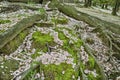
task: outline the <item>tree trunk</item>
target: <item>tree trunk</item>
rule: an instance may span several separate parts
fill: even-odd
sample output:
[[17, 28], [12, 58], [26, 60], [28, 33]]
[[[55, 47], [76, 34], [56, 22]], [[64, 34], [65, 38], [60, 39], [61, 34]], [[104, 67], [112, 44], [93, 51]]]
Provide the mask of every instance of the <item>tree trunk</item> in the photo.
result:
[[93, 0], [85, 0], [84, 6], [87, 7], [91, 7], [92, 1]]
[[105, 9], [108, 9], [108, 4], [106, 2], [105, 7]]
[[39, 3], [39, 0], [8, 0], [6, 1], [15, 2], [21, 2], [25, 3], [32, 2]]
[[117, 15], [117, 11], [118, 11], [120, 5], [120, 1], [119, 0], [115, 0], [115, 4], [112, 10], [112, 15]]
[[102, 4], [101, 8], [104, 9], [105, 5], [106, 4]]
[[34, 15], [28, 18], [25, 18], [19, 22], [11, 28], [7, 30], [7, 31], [2, 34], [0, 34], [0, 49], [5, 46], [8, 42], [15, 38], [19, 33], [28, 27], [32, 26], [36, 21], [42, 19], [40, 18], [44, 18], [44, 14], [40, 15], [36, 14], [37, 15]]
[[81, 12], [77, 10], [73, 7], [72, 6], [64, 5], [65, 4], [61, 5], [61, 4], [56, 2], [55, 5], [58, 9], [61, 13], [62, 12], [68, 16], [73, 18], [77, 20], [83, 21], [87, 23], [91, 26], [96, 27], [102, 27], [103, 26], [108, 30], [112, 31], [113, 33], [120, 34], [120, 30], [119, 32], [120, 29], [120, 25], [114, 23], [108, 22], [104, 20], [102, 20], [93, 16], [90, 16], [89, 14]]

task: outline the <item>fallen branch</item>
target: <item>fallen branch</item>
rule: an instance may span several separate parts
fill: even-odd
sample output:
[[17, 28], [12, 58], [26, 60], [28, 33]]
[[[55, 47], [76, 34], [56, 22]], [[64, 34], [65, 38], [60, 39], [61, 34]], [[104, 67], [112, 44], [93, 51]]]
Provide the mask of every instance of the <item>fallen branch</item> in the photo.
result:
[[6, 1], [13, 2], [21, 2], [26, 3], [30, 2], [35, 3], [39, 3], [39, 0], [8, 0]]
[[51, 5], [58, 8], [58, 10], [68, 16], [80, 21], [83, 21], [94, 27], [104, 27], [106, 29], [118, 34], [120, 34], [120, 30], [119, 32], [120, 28], [120, 25], [108, 22], [104, 20], [102, 20], [98, 18], [85, 13], [79, 11], [75, 8], [71, 6], [67, 5], [61, 3], [56, 0], [52, 0], [52, 1]]
[[0, 49], [5, 46], [8, 42], [15, 38], [20, 32], [29, 27], [30, 27], [37, 21], [44, 18], [45, 16], [45, 14], [39, 15], [40, 14], [36, 14], [27, 18], [25, 18], [19, 22], [11, 28], [6, 31], [2, 34], [0, 34]]
[[35, 25], [39, 27], [53, 27], [54, 24], [53, 23], [43, 22], [36, 22]]

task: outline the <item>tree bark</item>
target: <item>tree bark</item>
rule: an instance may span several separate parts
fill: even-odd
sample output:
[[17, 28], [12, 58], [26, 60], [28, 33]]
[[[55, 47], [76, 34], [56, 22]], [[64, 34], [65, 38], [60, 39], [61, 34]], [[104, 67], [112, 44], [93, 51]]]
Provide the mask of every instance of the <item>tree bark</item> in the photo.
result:
[[[73, 7], [68, 5], [62, 4], [61, 4], [58, 2], [56, 2], [55, 5], [58, 9], [59, 11], [67, 15], [68, 16], [73, 18], [77, 20], [83, 21], [87, 23], [91, 26], [96, 27], [105, 27], [106, 30], [109, 30], [113, 32], [113, 33], [120, 34], [120, 30], [119, 32], [120, 28], [120, 25], [114, 23], [108, 22], [104, 20], [102, 20], [96, 17], [90, 15], [86, 13], [81, 12], [77, 10]], [[54, 0], [53, 3], [55, 2]]]
[[92, 1], [93, 0], [85, 0], [84, 6], [87, 7], [91, 7]]
[[39, 0], [8, 0], [6, 1], [13, 2], [21, 2], [25, 3], [32, 2], [39, 3]]
[[115, 0], [115, 4], [112, 10], [112, 15], [117, 15], [117, 11], [118, 11], [120, 5], [120, 1], [119, 0]]
[[37, 14], [30, 17], [26, 18], [25, 18], [19, 22], [11, 28], [7, 30], [7, 31], [2, 34], [0, 34], [0, 49], [5, 46], [8, 42], [15, 38], [20, 32], [27, 28], [32, 26], [35, 22], [45, 17], [45, 15], [44, 14], [40, 15]]

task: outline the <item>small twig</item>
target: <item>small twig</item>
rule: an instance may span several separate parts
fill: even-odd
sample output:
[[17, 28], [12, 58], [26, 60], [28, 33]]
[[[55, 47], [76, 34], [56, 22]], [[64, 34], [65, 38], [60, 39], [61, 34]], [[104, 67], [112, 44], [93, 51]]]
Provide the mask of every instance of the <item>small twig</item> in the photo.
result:
[[52, 50], [53, 49], [54, 49], [56, 48], [48, 45], [50, 44], [46, 43], [47, 51], [48, 49], [48, 54], [51, 54]]

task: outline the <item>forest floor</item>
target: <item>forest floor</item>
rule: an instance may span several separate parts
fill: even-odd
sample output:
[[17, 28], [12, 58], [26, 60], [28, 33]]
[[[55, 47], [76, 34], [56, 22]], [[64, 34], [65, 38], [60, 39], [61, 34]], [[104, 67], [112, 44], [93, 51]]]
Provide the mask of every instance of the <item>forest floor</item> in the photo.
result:
[[[91, 32], [96, 28], [91, 27], [86, 23], [82, 21], [78, 21], [65, 15], [65, 14], [61, 13], [57, 10], [52, 10], [54, 11], [47, 11], [47, 20], [42, 20], [35, 22], [38, 23], [29, 28], [28, 35], [24, 38], [23, 42], [19, 45], [15, 51], [8, 54], [4, 53], [5, 54], [0, 54], [0, 79], [3, 80], [9, 80], [15, 78], [17, 78], [14, 80], [20, 80], [18, 79], [22, 77], [21, 76], [25, 79], [29, 80], [33, 79], [38, 80], [45, 80], [43, 79], [50, 80], [47, 78], [51, 78], [51, 80], [62, 80], [71, 80], [69, 79], [77, 80], [81, 80], [80, 77], [81, 79], [80, 71], [86, 76], [88, 76], [85, 78], [90, 78], [93, 80], [98, 80], [101, 75], [100, 75], [97, 64], [92, 56], [87, 53], [84, 46], [83, 47], [82, 41], [85, 41], [85, 45], [86, 44], [97, 53], [93, 54], [97, 60], [101, 65], [103, 68], [103, 70], [106, 74], [109, 79], [110, 80], [116, 79], [120, 77], [119, 72], [120, 74], [120, 65], [119, 60], [114, 57], [112, 63], [108, 61], [109, 57], [108, 55], [109, 47], [108, 47], [102, 43], [104, 42], [97, 36], [98, 33]], [[33, 10], [25, 8], [21, 6], [12, 6], [7, 5], [12, 3], [5, 2], [1, 2], [0, 5], [0, 34], [1, 34], [8, 30], [14, 25], [21, 20], [35, 14], [41, 14], [40, 10]], [[106, 21], [120, 25], [120, 17], [114, 16], [111, 15], [98, 10], [98, 11], [94, 9], [80, 8], [76, 7], [76, 9], [80, 11], [96, 17]], [[41, 60], [42, 64], [40, 64], [40, 71], [34, 70], [28, 74], [24, 74], [30, 67], [39, 62], [39, 64]], [[24, 5], [40, 8], [42, 8], [46, 10], [46, 7], [43, 7], [39, 4], [26, 4]], [[79, 62], [77, 52], [81, 57], [80, 61], [81, 65], [78, 64]], [[44, 23], [48, 25], [46, 26], [50, 25], [47, 27], [43, 24], [44, 25], [39, 25], [39, 23]], [[51, 47], [54, 49], [51, 51], [49, 51], [49, 47]], [[25, 35], [22, 31], [22, 37]], [[82, 67], [80, 68], [82, 69], [78, 69], [78, 66]], [[10, 49], [5, 49], [8, 50], [8, 53]], [[11, 48], [10, 51], [13, 46], [9, 48]], [[12, 9], [8, 8], [11, 7]], [[58, 21], [57, 23], [55, 22]], [[14, 46], [14, 41], [13, 44]]]

